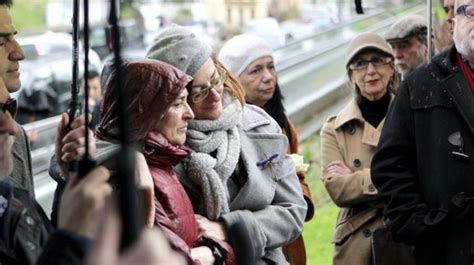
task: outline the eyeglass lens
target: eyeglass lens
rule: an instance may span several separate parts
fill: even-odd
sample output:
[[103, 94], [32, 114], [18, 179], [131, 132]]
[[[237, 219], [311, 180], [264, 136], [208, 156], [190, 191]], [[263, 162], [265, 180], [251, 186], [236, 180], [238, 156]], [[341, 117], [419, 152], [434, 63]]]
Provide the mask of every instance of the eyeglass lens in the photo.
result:
[[365, 69], [368, 67], [369, 63], [372, 63], [373, 66], [381, 66], [387, 64], [388, 62], [387, 58], [384, 58], [376, 56], [374, 57], [373, 57], [369, 60], [363, 60], [361, 59], [356, 61], [352, 64], [354, 69], [358, 70]]
[[474, 16], [474, 4], [467, 4], [459, 6], [456, 12], [458, 15], [462, 13], [465, 16], [469, 18], [473, 18]]
[[228, 73], [224, 72], [216, 79], [212, 81], [210, 86], [207, 87], [202, 89], [199, 91], [192, 94], [191, 98], [194, 103], [200, 102], [201, 101], [205, 99], [209, 94], [211, 89], [221, 86], [226, 80], [227, 78], [227, 74]]

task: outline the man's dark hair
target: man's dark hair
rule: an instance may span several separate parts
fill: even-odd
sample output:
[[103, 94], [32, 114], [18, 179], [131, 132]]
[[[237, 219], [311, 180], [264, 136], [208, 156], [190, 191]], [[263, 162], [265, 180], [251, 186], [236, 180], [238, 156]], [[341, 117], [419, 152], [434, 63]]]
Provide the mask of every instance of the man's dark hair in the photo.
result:
[[13, 0], [0, 0], [0, 6], [7, 6], [9, 9], [13, 4]]
[[100, 76], [98, 72], [95, 70], [89, 70], [88, 72], [87, 79], [90, 80]]

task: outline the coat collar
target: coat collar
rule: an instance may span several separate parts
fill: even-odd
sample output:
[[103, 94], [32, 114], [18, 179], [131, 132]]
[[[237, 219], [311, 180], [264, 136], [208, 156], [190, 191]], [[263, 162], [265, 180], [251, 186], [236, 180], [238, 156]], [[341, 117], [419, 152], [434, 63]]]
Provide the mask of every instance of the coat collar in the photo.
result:
[[[347, 123], [354, 120], [360, 122], [360, 123], [364, 123], [366, 122], [363, 116], [359, 106], [355, 99], [354, 98], [337, 114], [335, 122], [335, 126], [334, 124], [335, 129], [338, 129]], [[377, 130], [379, 130], [380, 131], [383, 127], [383, 125], [385, 118], [384, 118], [381, 123], [377, 126]], [[394, 94], [390, 94], [390, 104], [391, 104], [394, 98]]]
[[[240, 152], [241, 166], [244, 167], [248, 177], [247, 181], [237, 195], [229, 205], [231, 210], [239, 209], [256, 210], [266, 206], [265, 200], [255, 199], [251, 199], [256, 197], [263, 198], [271, 198], [275, 192], [276, 184], [281, 178], [287, 176], [292, 172], [296, 175], [296, 170], [293, 163], [288, 164], [288, 159], [291, 159], [286, 154], [288, 143], [286, 136], [282, 134], [279, 125], [262, 109], [256, 106], [245, 104], [240, 131], [240, 136], [241, 148]], [[279, 154], [267, 164], [262, 167], [256, 164], [276, 154]]]
[[448, 51], [440, 58], [443, 60], [439, 60], [433, 61], [440, 67], [444, 69], [449, 71], [448, 75], [441, 81], [441, 86], [445, 88], [453, 99], [454, 104], [469, 128], [470, 132], [474, 135], [474, 98], [468, 84], [466, 79], [456, 64], [456, 56], [457, 52], [453, 44]]
[[377, 127], [378, 128], [375, 128], [367, 122], [365, 122], [364, 127], [364, 129], [362, 139], [362, 143], [376, 147], [378, 145], [385, 118], [384, 118]]
[[[377, 147], [382, 129], [384, 124], [385, 118], [381, 121], [379, 125], [375, 129], [370, 123], [366, 122], [357, 103], [355, 99], [352, 99], [339, 113], [336, 117], [335, 124], [335, 128], [336, 130], [340, 128], [347, 123], [351, 121], [356, 121], [360, 124], [363, 124], [363, 131], [361, 143], [369, 145]], [[393, 100], [395, 96], [391, 95], [391, 103]]]
[[152, 129], [147, 135], [144, 146], [142, 151], [145, 157], [148, 164], [158, 167], [168, 167], [170, 168], [189, 155], [190, 151], [184, 146], [177, 146], [173, 145], [160, 133]]
[[[286, 160], [291, 158], [286, 156], [287, 144], [287, 139], [282, 133], [241, 133], [241, 148], [240, 157], [242, 162], [241, 166], [245, 167], [248, 177], [246, 182], [238, 194], [229, 205], [231, 210], [240, 209], [254, 210], [263, 208], [267, 202], [257, 199], [251, 199], [256, 197], [265, 198], [271, 198], [274, 194], [277, 183], [281, 178], [289, 175], [289, 172], [297, 172], [293, 163], [289, 164]], [[267, 164], [263, 166], [258, 166], [257, 162], [267, 159], [275, 154], [279, 154]]]
[[271, 120], [273, 120], [263, 109], [257, 106], [249, 104], [245, 104], [243, 110], [242, 120], [241, 124], [242, 130], [246, 132], [254, 129], [258, 127], [263, 126], [269, 125]]
[[338, 114], [336, 117], [335, 122], [335, 127], [336, 131], [338, 129], [345, 124], [353, 120], [355, 120], [361, 123], [362, 123], [366, 122], [362, 115], [361, 111], [355, 99], [353, 98]]
[[453, 43], [450, 47], [433, 58], [433, 63], [436, 64], [441, 68], [447, 71], [453, 72], [457, 72], [460, 70], [459, 69], [456, 63], [456, 57], [457, 51]]
[[447, 90], [453, 99], [454, 102], [457, 109], [468, 126], [471, 133], [474, 135], [474, 99], [472, 94], [469, 88], [466, 80], [462, 74], [458, 74], [456, 75], [452, 75], [447, 79], [445, 80], [444, 85]]

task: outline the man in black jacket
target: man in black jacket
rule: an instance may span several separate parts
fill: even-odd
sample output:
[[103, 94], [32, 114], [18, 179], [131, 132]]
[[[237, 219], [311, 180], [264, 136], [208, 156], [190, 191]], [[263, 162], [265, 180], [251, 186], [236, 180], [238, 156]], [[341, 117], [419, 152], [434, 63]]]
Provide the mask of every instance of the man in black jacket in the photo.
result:
[[[9, 110], [5, 109], [5, 105], [0, 104], [0, 264], [82, 264], [83, 258], [85, 254], [97, 228], [93, 217], [101, 211], [105, 198], [113, 191], [107, 181], [110, 175], [106, 169], [102, 167], [97, 168], [80, 180], [72, 176], [68, 181], [61, 199], [62, 203], [59, 211], [60, 215], [57, 230], [53, 228], [42, 209], [26, 188], [20, 187], [8, 176], [13, 169], [14, 154], [12, 148], [18, 128], [15, 123]], [[2, 78], [0, 78], [0, 90], [5, 86]]]
[[[9, 9], [14, 0], [0, 0], [0, 78], [2, 78], [5, 85], [1, 87], [0, 94], [0, 102], [4, 107], [8, 109], [14, 118], [16, 110], [16, 100], [12, 99], [10, 94], [16, 92], [21, 88], [20, 73], [21, 68], [19, 62], [25, 58], [24, 52], [15, 38], [17, 31], [13, 24]], [[31, 152], [26, 134], [21, 125], [15, 124], [17, 128], [15, 140], [12, 151], [13, 153], [13, 170], [9, 177], [12, 182], [19, 187], [26, 189], [34, 197], [34, 189], [31, 160]], [[83, 138], [84, 130], [82, 126], [78, 126], [62, 136], [56, 145], [56, 159], [60, 166], [64, 167], [65, 163], [76, 159], [82, 155], [84, 144]], [[95, 152], [95, 143], [91, 140], [90, 147], [91, 152]], [[84, 117], [76, 117], [76, 124], [80, 125]]]
[[377, 152], [372, 162], [372, 179], [385, 203], [384, 213], [388, 219], [394, 239], [413, 245], [417, 264], [450, 264], [462, 265], [474, 263], [474, 81], [474, 0], [457, 0], [455, 6], [454, 31], [454, 46], [433, 58], [433, 62], [418, 69], [401, 84], [396, 98], [387, 116]]
[[[23, 130], [13, 119], [15, 112], [15, 101], [9, 95], [21, 88], [19, 61], [23, 60], [25, 55], [15, 38], [16, 30], [12, 23], [9, 8], [12, 4], [12, 0], [0, 0], [0, 134], [2, 138], [0, 144], [3, 148], [0, 154], [0, 209], [0, 264], [34, 264], [43, 252], [42, 264], [73, 264], [73, 260], [80, 261], [89, 242], [88, 238], [92, 238], [95, 223], [89, 218], [97, 209], [111, 189], [107, 181], [109, 174], [104, 168], [96, 170], [80, 181], [73, 178], [69, 183], [62, 200], [66, 202], [62, 207], [62, 215], [56, 232], [52, 227], [42, 209], [35, 201], [30, 151], [26, 135]], [[83, 118], [78, 118], [72, 124], [72, 130], [65, 135], [61, 134], [57, 146], [60, 163], [75, 159], [80, 156], [83, 145], [84, 125]], [[66, 258], [67, 262], [61, 263], [62, 257]]]
[[[3, 80], [5, 84], [0, 92], [0, 103], [4, 104], [10, 111], [12, 116], [15, 116], [16, 106], [16, 101], [10, 97], [10, 93], [16, 92], [21, 88], [20, 75], [20, 67], [19, 62], [25, 58], [25, 54], [16, 40], [15, 36], [17, 32], [12, 23], [11, 17], [9, 13], [9, 8], [12, 4], [12, 0], [0, 0], [0, 76]], [[16, 133], [15, 142], [13, 146], [13, 163], [14, 167], [10, 179], [18, 186], [27, 189], [31, 195], [34, 195], [32, 170], [31, 169], [31, 162], [30, 149], [28, 143], [26, 134], [22, 128], [17, 124], [14, 125], [18, 128]]]

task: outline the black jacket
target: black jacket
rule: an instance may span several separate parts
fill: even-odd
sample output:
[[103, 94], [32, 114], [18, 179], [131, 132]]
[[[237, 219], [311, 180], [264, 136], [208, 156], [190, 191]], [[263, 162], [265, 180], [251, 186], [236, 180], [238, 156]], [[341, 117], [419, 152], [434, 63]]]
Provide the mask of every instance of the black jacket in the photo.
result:
[[390, 221], [389, 225], [395, 240], [401, 241], [414, 245], [417, 264], [427, 264], [434, 265], [441, 264], [472, 265], [474, 261], [474, 201], [468, 197], [474, 197], [474, 99], [464, 76], [456, 64], [457, 50], [453, 47], [433, 58], [433, 62], [418, 69], [401, 84], [396, 98], [387, 116], [377, 152], [372, 161], [372, 180], [378, 189], [385, 204], [384, 214]]
[[43, 247], [46, 243], [49, 235], [52, 231], [52, 227], [43, 211], [35, 201], [31, 200], [27, 190], [15, 187], [10, 181], [0, 183], [0, 256], [1, 264], [34, 264], [40, 255]]
[[86, 239], [66, 231], [58, 230], [54, 230], [42, 209], [35, 200], [31, 198], [28, 191], [24, 189], [16, 187], [12, 180], [0, 181], [0, 264], [5, 265], [11, 265], [15, 264], [28, 265], [32, 264], [43, 265], [82, 264], [82, 260], [90, 242]]

